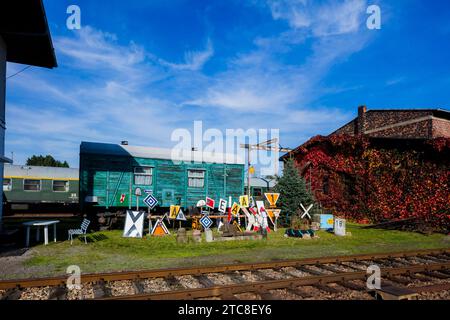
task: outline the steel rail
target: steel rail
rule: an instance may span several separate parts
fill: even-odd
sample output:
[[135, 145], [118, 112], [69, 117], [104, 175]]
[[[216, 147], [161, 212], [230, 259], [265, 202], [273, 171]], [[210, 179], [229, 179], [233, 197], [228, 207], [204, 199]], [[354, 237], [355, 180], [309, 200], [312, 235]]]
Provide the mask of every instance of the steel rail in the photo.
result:
[[[336, 283], [354, 280], [366, 280], [369, 275], [364, 271], [358, 272], [349, 272], [337, 274], [316, 276], [302, 277], [278, 280], [271, 280], [255, 282], [249, 282], [238, 284], [191, 289], [178, 290], [144, 294], [118, 296], [101, 298], [97, 300], [185, 300], [223, 296], [225, 297], [243, 293], [252, 293], [265, 292], [268, 290], [285, 289], [311, 285]], [[444, 263], [437, 263], [422, 265], [416, 265], [404, 267], [381, 269], [381, 278], [390, 276], [428, 271], [433, 271], [446, 270], [450, 268], [450, 262]]]
[[[433, 250], [419, 250], [393, 253], [367, 254], [343, 256], [312, 258], [254, 263], [234, 264], [185, 268], [176, 268], [118, 272], [83, 274], [81, 276], [81, 283], [88, 283], [100, 281], [113, 281], [171, 277], [175, 276], [198, 275], [212, 273], [218, 273], [238, 271], [247, 271], [309, 265], [331, 264], [345, 262], [355, 262], [367, 260], [388, 259], [397, 258], [418, 257], [428, 255], [435, 255], [450, 254], [450, 249], [437, 249]], [[24, 288], [65, 285], [67, 280], [67, 276], [23, 279], [1, 280], [0, 285], [1, 290], [16, 288]]]

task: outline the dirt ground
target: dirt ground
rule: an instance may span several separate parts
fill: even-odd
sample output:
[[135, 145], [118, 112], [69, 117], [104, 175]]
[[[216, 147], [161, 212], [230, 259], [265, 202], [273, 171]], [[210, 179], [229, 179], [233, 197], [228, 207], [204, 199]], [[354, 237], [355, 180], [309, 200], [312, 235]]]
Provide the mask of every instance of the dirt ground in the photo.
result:
[[34, 273], [38, 274], [48, 272], [53, 268], [46, 266], [28, 266], [24, 263], [35, 254], [35, 249], [18, 249], [12, 248], [4, 251], [0, 255], [0, 278], [6, 279], [13, 278], [17, 278], [21, 274]]

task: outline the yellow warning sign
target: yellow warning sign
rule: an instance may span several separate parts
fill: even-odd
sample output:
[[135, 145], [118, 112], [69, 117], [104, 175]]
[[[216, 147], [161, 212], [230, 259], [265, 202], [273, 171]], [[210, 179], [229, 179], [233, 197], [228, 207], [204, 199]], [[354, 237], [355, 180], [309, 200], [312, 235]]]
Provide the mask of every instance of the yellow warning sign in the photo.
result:
[[240, 196], [239, 200], [240, 202], [240, 207], [245, 208], [247, 208], [249, 205], [249, 199], [248, 195], [243, 195], [245, 196]]
[[180, 206], [171, 205], [170, 207], [170, 211], [169, 218], [172, 219], [176, 219], [179, 211], [180, 210]]
[[266, 209], [266, 211], [268, 215], [271, 219], [278, 218], [281, 212], [281, 209]]
[[236, 220], [233, 222], [234, 227], [235, 225], [236, 227], [240, 233], [241, 231], [242, 233], [242, 230], [240, 226]]
[[237, 216], [239, 213], [240, 209], [240, 205], [236, 203], [234, 203], [231, 209], [231, 211], [232, 215]]
[[271, 207], [275, 207], [280, 195], [279, 193], [265, 193], [265, 196], [267, 200], [270, 204]]

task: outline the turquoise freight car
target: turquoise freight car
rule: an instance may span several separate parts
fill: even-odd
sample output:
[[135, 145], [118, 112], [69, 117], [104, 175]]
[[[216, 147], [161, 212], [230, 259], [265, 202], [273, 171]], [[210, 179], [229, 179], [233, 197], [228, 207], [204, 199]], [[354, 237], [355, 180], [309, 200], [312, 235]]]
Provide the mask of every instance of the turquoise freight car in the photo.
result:
[[[232, 197], [233, 201], [238, 201], [240, 195], [244, 194], [244, 162], [239, 156], [230, 154], [210, 154], [194, 151], [190, 151], [130, 146], [126, 144], [113, 144], [82, 142], [80, 148], [80, 196], [82, 209], [89, 207], [107, 211], [130, 209], [136, 209], [138, 200], [140, 208], [146, 208], [144, 201], [146, 191], [152, 193], [158, 200], [158, 208], [166, 208], [172, 205], [179, 205], [184, 208], [189, 208], [195, 206], [199, 200], [209, 197], [215, 199], [217, 204], [220, 198], [228, 199]], [[141, 189], [142, 197], [136, 198], [136, 189]]]

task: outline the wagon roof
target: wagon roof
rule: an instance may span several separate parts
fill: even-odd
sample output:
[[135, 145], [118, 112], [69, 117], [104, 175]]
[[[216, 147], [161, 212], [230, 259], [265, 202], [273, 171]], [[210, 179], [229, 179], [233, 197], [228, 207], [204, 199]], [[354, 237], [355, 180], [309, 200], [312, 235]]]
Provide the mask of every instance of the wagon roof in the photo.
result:
[[4, 177], [22, 177], [37, 178], [60, 179], [79, 179], [79, 172], [77, 168], [46, 167], [34, 166], [20, 165], [16, 165], [4, 164]]
[[80, 148], [80, 154], [99, 154], [134, 157], [137, 158], [158, 159], [171, 160], [175, 161], [216, 163], [237, 164], [243, 164], [245, 163], [241, 156], [237, 154], [223, 153], [199, 152], [194, 152], [190, 150], [160, 148], [136, 146], [102, 143], [86, 142], [82, 142]]
[[[253, 187], [267, 187], [267, 182], [261, 178], [253, 177], [250, 180], [250, 185]], [[276, 180], [270, 180], [269, 183], [269, 188], [273, 188], [276, 184]], [[248, 186], [247, 181], [245, 181], [245, 186]]]

